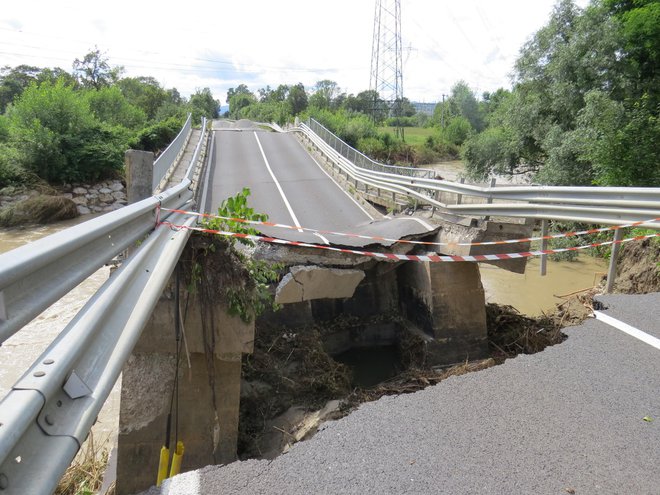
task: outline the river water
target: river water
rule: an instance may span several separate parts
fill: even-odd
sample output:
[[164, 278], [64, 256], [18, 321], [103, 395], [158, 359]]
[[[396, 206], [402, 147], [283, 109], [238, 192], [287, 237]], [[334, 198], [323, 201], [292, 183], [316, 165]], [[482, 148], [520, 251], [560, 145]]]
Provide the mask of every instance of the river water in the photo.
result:
[[[109, 267], [103, 267], [97, 271], [45, 311], [0, 346], [0, 401], [9, 392], [14, 384], [40, 355], [89, 299], [109, 277]], [[32, 226], [24, 228], [0, 229], [0, 253], [6, 252], [91, 218], [91, 215], [80, 218], [44, 226]], [[116, 434], [119, 406], [119, 382], [117, 383], [105, 404], [93, 429], [96, 445], [109, 441]]]

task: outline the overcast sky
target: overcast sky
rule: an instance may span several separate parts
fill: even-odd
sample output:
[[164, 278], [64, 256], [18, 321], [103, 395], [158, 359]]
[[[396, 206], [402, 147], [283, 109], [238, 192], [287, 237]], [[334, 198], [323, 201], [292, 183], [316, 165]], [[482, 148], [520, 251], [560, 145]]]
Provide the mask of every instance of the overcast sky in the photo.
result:
[[[270, 85], [303, 83], [309, 88], [320, 79], [332, 79], [347, 93], [356, 93], [369, 88], [375, 0], [200, 0], [188, 2], [176, 1], [115, 0], [111, 2], [72, 0], [21, 0], [4, 2], [0, 11], [0, 66], [25, 64], [70, 70], [74, 58], [81, 58], [96, 46], [108, 56], [111, 65], [123, 65], [128, 76], [153, 76], [166, 88], [175, 87], [186, 97], [198, 88], [209, 87], [224, 104], [227, 89], [244, 82], [252, 91]], [[478, 93], [509, 86], [513, 64], [522, 45], [547, 21], [556, 0], [401, 0], [404, 96], [414, 101], [436, 102], [459, 80], [464, 80]], [[585, 6], [589, 0], [576, 0], [578, 5]]]

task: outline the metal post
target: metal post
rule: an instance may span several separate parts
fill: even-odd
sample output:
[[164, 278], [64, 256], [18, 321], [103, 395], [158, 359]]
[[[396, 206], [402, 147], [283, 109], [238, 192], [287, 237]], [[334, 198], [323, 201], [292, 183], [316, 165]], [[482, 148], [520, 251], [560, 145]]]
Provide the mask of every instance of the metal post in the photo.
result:
[[[541, 255], [540, 268], [540, 275], [545, 277], [547, 270], [547, 254]], [[543, 219], [541, 225], [541, 236], [545, 238], [548, 234], [548, 225], [549, 223], [547, 219]], [[541, 239], [541, 250], [543, 251], [547, 250], [548, 246], [548, 239]]]
[[611, 251], [610, 258], [610, 262], [607, 276], [607, 280], [606, 284], [605, 293], [611, 293], [613, 289], [616, 276], [616, 270], [618, 254], [621, 246], [620, 242], [623, 236], [623, 229], [620, 228], [615, 230]]
[[[457, 194], [457, 200], [456, 204], [458, 205], [462, 204], [462, 194]], [[465, 180], [464, 176], [459, 179], [459, 183], [462, 184], [464, 184]]]
[[[490, 186], [491, 188], [495, 187], [496, 182], [496, 178], [494, 176], [492, 179], [491, 177]], [[487, 204], [491, 204], [494, 202], [493, 201], [492, 197], [488, 197], [490, 198], [487, 198]], [[488, 215], [484, 217], [484, 221], [488, 221], [490, 219], [490, 215]]]

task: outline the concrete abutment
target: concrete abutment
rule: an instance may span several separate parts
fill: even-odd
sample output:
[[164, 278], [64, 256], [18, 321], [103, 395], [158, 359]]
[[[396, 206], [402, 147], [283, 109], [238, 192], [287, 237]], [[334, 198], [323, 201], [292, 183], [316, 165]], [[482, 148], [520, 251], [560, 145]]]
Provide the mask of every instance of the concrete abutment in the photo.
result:
[[212, 312], [213, 323], [209, 322], [207, 310], [202, 311], [199, 299], [193, 294], [185, 304], [184, 319], [185, 342], [181, 342], [178, 372], [178, 394], [173, 394], [177, 346], [175, 326], [176, 310], [173, 281], [159, 301], [137, 345], [123, 370], [117, 460], [117, 494], [121, 495], [139, 492], [155, 484], [161, 447], [165, 444], [166, 427], [171, 404], [173, 404], [170, 449], [172, 454], [175, 444], [175, 435], [184, 442], [185, 449], [181, 472], [213, 464], [223, 464], [236, 461], [240, 395], [241, 364], [242, 354], [253, 351], [254, 325], [244, 323], [240, 318], [229, 316], [226, 307], [219, 302]]

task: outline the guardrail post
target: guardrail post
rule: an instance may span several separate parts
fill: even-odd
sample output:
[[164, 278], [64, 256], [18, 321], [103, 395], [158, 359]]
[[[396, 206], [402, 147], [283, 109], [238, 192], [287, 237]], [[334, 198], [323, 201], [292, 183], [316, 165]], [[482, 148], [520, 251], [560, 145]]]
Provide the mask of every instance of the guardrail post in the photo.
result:
[[[495, 187], [496, 182], [496, 178], [494, 176], [490, 181], [490, 186], [491, 188]], [[488, 198], [487, 199], [487, 204], [492, 204], [493, 202], [492, 196]], [[490, 215], [488, 215], [484, 217], [484, 221], [488, 221], [490, 219]]]
[[[544, 238], [548, 235], [548, 225], [549, 223], [547, 219], [543, 219], [541, 225], [541, 235], [543, 238], [541, 241], [541, 250], [543, 251], [547, 250], [548, 246], [548, 239]], [[545, 277], [547, 270], [547, 255], [543, 254], [540, 258], [540, 275]]]
[[127, 199], [129, 204], [135, 203], [144, 199], [152, 196], [154, 154], [151, 152], [135, 150], [127, 150], [125, 153], [125, 163], [127, 186]]
[[623, 229], [619, 228], [615, 230], [610, 256], [610, 262], [607, 276], [607, 280], [606, 284], [605, 293], [611, 293], [613, 289], [616, 276], [616, 271], [618, 254], [620, 250], [621, 244], [620, 242], [623, 236]]
[[[462, 194], [457, 194], [457, 200], [456, 204], [458, 205], [462, 204]], [[459, 179], [459, 183], [462, 184], [464, 184], [465, 180], [464, 176]]]

